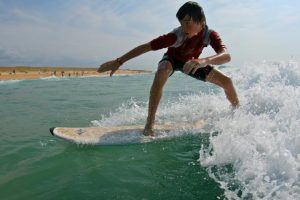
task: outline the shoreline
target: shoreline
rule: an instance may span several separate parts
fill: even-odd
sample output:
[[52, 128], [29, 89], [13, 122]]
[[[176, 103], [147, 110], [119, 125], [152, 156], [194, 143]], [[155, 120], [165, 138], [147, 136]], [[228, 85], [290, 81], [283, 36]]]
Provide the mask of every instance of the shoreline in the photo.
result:
[[[78, 68], [56, 67], [26, 67], [28, 66], [2, 67], [0, 65], [0, 81], [15, 80], [33, 80], [42, 78], [53, 77], [51, 76], [60, 77], [67, 77], [100, 76], [104, 76], [108, 75], [109, 77], [110, 72], [99, 73], [97, 72], [97, 68]], [[143, 70], [120, 69], [114, 74], [117, 75], [126, 75], [143, 74], [147, 74], [152, 73], [151, 71]]]

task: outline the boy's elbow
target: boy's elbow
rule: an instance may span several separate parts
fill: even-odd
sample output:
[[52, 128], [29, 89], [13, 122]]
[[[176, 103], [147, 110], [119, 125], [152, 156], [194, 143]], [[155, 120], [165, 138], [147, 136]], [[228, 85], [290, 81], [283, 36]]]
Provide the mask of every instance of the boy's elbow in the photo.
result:
[[231, 61], [231, 55], [226, 51], [224, 52], [222, 53], [224, 53], [223, 56], [224, 62], [226, 63]]
[[219, 52], [218, 53], [220, 60], [222, 63], [223, 64], [227, 63], [231, 61], [231, 56], [229, 52], [224, 48], [225, 49], [223, 49]]
[[230, 62], [231, 60], [231, 56], [228, 52], [226, 55], [226, 62]]

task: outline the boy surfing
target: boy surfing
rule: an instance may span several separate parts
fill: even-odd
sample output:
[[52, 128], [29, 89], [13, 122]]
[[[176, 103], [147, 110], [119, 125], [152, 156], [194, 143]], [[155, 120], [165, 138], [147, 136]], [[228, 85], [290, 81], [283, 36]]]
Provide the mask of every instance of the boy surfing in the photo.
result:
[[[239, 106], [239, 101], [231, 78], [225, 75], [221, 72], [213, 67], [212, 65], [220, 65], [229, 62], [231, 58], [219, 35], [216, 31], [209, 29], [206, 23], [206, 19], [202, 7], [196, 2], [189, 1], [180, 7], [176, 15], [176, 16], [180, 23], [180, 26], [169, 33], [158, 37], [149, 42], [138, 46], [114, 60], [109, 61], [101, 65], [97, 71], [100, 73], [108, 71], [111, 71], [110, 76], [111, 76], [119, 69], [122, 64], [131, 59], [147, 52], [167, 48], [167, 52], [163, 56], [159, 63], [150, 92], [147, 121], [144, 130], [143, 134], [147, 136], [154, 136], [154, 132], [153, 129], [155, 121], [155, 116], [163, 91], [163, 87], [170, 76], [176, 71], [180, 71], [192, 77], [202, 81], [212, 83], [224, 89], [227, 98], [233, 107], [235, 108]], [[205, 47], [210, 45], [217, 54], [208, 57], [202, 58], [199, 57]]]

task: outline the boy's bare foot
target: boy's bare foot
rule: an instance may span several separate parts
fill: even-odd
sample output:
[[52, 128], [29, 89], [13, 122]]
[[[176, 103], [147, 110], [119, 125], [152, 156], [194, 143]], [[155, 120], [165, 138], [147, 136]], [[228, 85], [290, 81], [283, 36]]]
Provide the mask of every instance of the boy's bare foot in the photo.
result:
[[236, 110], [240, 108], [240, 104], [235, 104], [237, 105], [231, 105], [231, 108], [232, 110]]
[[143, 135], [148, 136], [154, 136], [153, 125], [150, 125], [146, 124], [145, 129], [144, 127]]

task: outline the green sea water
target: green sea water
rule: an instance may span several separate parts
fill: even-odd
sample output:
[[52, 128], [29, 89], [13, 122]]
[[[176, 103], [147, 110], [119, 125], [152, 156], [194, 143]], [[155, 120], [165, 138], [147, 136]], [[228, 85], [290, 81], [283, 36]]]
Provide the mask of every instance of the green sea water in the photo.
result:
[[[117, 145], [113, 146], [81, 145], [74, 144], [54, 137], [49, 133], [49, 128], [55, 126], [62, 126], [79, 127], [92, 126], [92, 121], [100, 121], [100, 123], [121, 124], [126, 124], [129, 117], [122, 117], [122, 113], [133, 109], [132, 102], [140, 105], [139, 109], [145, 110], [143, 114], [131, 114], [132, 119], [131, 123], [144, 123], [148, 97], [154, 74], [143, 75], [107, 77], [60, 78], [54, 77], [45, 79], [22, 81], [2, 81], [0, 85], [0, 106], [1, 110], [0, 131], [0, 198], [5, 200], [22, 199], [122, 199], [126, 200], [135, 199], [224, 199], [224, 190], [209, 175], [206, 168], [201, 166], [198, 160], [201, 144], [208, 144], [209, 133], [206, 133], [186, 136], [143, 144]], [[188, 95], [200, 91], [207, 91], [214, 92], [214, 88], [209, 89], [206, 85], [190, 79], [188, 81], [184, 75], [174, 75], [165, 88], [165, 94], [162, 101], [161, 108], [166, 108], [181, 95]], [[158, 120], [167, 120], [158, 116]]]

